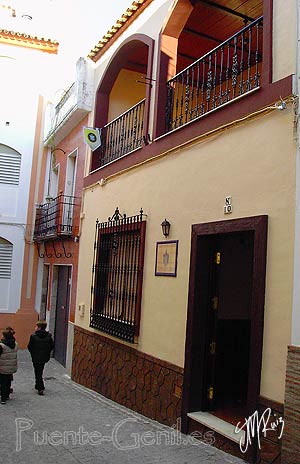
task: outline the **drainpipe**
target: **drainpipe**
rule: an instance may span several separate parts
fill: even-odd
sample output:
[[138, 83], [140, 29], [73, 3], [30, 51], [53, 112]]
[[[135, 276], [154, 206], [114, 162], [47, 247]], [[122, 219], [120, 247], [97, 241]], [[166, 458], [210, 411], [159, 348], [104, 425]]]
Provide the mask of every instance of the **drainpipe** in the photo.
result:
[[300, 149], [299, 142], [300, 144], [299, 117], [300, 117], [299, 110], [299, 95], [300, 81], [299, 83], [300, 75], [299, 71], [300, 49], [300, 28], [299, 24], [300, 18], [300, 0], [297, 0], [296, 23], [297, 42], [296, 55], [296, 70], [294, 82], [294, 93], [298, 99], [296, 103], [296, 116], [297, 120], [296, 133], [296, 174], [295, 179], [296, 183], [295, 214], [295, 231], [294, 254], [294, 271], [293, 294], [292, 316], [291, 335], [291, 345], [300, 345]]

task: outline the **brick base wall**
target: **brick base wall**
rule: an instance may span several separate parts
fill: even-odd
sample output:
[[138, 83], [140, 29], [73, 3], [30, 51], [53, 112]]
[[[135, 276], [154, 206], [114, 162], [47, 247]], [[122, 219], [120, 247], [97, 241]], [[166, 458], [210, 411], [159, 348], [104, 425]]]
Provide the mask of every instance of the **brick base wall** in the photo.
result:
[[288, 348], [287, 364], [286, 379], [285, 402], [285, 425], [282, 443], [282, 464], [300, 464], [300, 347], [290, 346]]
[[[257, 464], [281, 464], [281, 439], [279, 440], [281, 430], [281, 426], [278, 426], [274, 431], [268, 430], [266, 434], [260, 433], [260, 448], [258, 451], [258, 455]], [[282, 403], [276, 402], [266, 398], [260, 396], [258, 410], [261, 416], [267, 408], [270, 408], [271, 412], [270, 418], [268, 422], [268, 428], [280, 418], [284, 419], [284, 408]]]
[[72, 371], [72, 379], [77, 382], [135, 411], [169, 426], [175, 424], [181, 413], [181, 398], [183, 379], [183, 369], [166, 362], [140, 352], [133, 348], [95, 333], [90, 332], [75, 325]]
[[[90, 388], [122, 405], [169, 426], [176, 424], [177, 419], [181, 417], [181, 400], [183, 380], [183, 369], [138, 351], [134, 348], [106, 337], [75, 326], [72, 371], [72, 379], [78, 383]], [[299, 454], [294, 460], [287, 459], [280, 462], [281, 446], [277, 431], [267, 433], [266, 437], [261, 434], [261, 446], [255, 463], [260, 464], [300, 464]], [[261, 414], [266, 408], [270, 408], [272, 412], [270, 422], [276, 421], [277, 417], [283, 417], [283, 405], [260, 396], [258, 404], [258, 409]], [[213, 445], [229, 453], [239, 456], [248, 461], [247, 456], [241, 454], [238, 447], [228, 439], [222, 437]], [[298, 380], [300, 385], [300, 350], [299, 348], [298, 357]], [[189, 427], [189, 432], [200, 429], [200, 424], [196, 424], [196, 428]], [[300, 427], [300, 407], [298, 411], [298, 427]], [[294, 440], [293, 442], [299, 451], [299, 441]], [[299, 390], [297, 400], [300, 406]], [[292, 443], [290, 439], [288, 446]], [[298, 432], [300, 438], [300, 428]], [[290, 435], [286, 434], [286, 439]]]

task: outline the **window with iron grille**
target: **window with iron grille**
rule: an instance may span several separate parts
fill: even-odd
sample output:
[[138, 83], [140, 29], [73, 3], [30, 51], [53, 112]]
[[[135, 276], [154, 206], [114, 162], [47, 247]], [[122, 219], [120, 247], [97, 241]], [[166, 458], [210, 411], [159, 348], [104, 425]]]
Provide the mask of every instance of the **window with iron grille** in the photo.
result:
[[140, 313], [141, 303], [143, 270], [144, 252], [146, 221], [142, 209], [138, 215], [129, 217], [120, 214], [117, 208], [113, 216], [106, 222], [100, 223], [97, 219], [94, 246], [94, 259], [92, 271], [90, 326], [114, 336], [132, 343], [139, 332]]

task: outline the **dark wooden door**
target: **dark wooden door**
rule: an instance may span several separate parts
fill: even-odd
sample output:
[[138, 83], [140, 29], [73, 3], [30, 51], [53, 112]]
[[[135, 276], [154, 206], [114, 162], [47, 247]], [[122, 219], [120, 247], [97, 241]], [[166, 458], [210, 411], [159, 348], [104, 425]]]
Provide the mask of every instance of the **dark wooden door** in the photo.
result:
[[207, 340], [205, 358], [206, 356], [207, 383], [204, 388], [204, 392], [207, 404], [207, 409], [211, 410], [215, 410], [215, 402], [216, 380], [217, 371], [216, 356], [217, 342], [218, 320], [219, 292], [220, 292], [219, 285], [221, 257], [220, 246], [217, 240], [211, 239], [209, 245], [210, 251], [209, 249], [208, 278], [208, 283], [209, 287], [208, 291], [207, 312]]
[[209, 410], [217, 411], [222, 418], [234, 421], [239, 414], [243, 417], [247, 410], [250, 347], [251, 327], [251, 318], [250, 314], [251, 304], [253, 265], [253, 250], [254, 234], [250, 232], [236, 233], [216, 236], [211, 242], [212, 248], [212, 261], [210, 276], [211, 288], [208, 309], [208, 344], [206, 352], [207, 360], [207, 368], [209, 373], [207, 389], [207, 406]]
[[[208, 398], [208, 387], [215, 387], [224, 396], [234, 385], [223, 381], [230, 377], [238, 380], [238, 374], [233, 373], [243, 362], [242, 386], [238, 391], [247, 394], [247, 409], [252, 414], [257, 408], [260, 389], [265, 293], [265, 283], [268, 217], [264, 215], [244, 218], [192, 225], [188, 312], [187, 319], [184, 378], [182, 407], [182, 429], [187, 432], [188, 424], [187, 412], [210, 410]], [[217, 278], [213, 277], [214, 269], [212, 261], [216, 251], [221, 251], [221, 269]], [[217, 313], [210, 314], [213, 306], [212, 299], [218, 295]], [[216, 354], [215, 359], [210, 351], [210, 346], [216, 337]], [[230, 375], [225, 373], [228, 368], [232, 369]], [[248, 387], [244, 387], [248, 377]], [[236, 363], [232, 362], [233, 357], [237, 359]], [[239, 354], [239, 347], [243, 348]]]
[[55, 329], [55, 341], [54, 358], [64, 366], [66, 365], [67, 338], [68, 330], [69, 307], [70, 297], [70, 288], [71, 270], [71, 266], [59, 266], [58, 269], [57, 296], [56, 310]]

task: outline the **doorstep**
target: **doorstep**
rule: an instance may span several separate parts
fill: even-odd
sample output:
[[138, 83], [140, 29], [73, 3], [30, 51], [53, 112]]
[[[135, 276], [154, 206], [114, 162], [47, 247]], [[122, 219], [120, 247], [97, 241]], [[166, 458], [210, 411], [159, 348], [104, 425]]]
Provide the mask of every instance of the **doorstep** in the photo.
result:
[[235, 427], [234, 425], [223, 420], [209, 413], [209, 412], [200, 411], [198, 412], [187, 413], [187, 416], [197, 422], [203, 425], [238, 444], [240, 443], [244, 444], [245, 436], [245, 432], [243, 431], [235, 432]]

